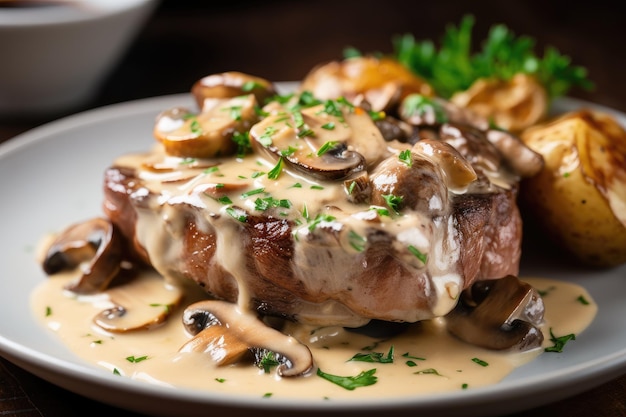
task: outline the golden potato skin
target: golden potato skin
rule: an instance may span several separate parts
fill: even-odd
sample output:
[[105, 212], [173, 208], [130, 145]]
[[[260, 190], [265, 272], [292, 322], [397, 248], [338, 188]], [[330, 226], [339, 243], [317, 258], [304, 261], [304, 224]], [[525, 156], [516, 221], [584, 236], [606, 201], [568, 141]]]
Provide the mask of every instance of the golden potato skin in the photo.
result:
[[521, 205], [545, 234], [584, 264], [596, 267], [611, 267], [626, 263], [626, 227], [623, 222], [624, 213], [620, 213], [621, 221], [614, 212], [607, 198], [607, 180], [612, 190], [623, 191], [626, 172], [625, 156], [626, 134], [619, 124], [607, 115], [583, 110], [566, 114], [553, 121], [529, 128], [521, 134], [521, 138], [529, 147], [542, 155], [545, 162], [544, 169], [536, 176], [522, 181], [520, 193]]

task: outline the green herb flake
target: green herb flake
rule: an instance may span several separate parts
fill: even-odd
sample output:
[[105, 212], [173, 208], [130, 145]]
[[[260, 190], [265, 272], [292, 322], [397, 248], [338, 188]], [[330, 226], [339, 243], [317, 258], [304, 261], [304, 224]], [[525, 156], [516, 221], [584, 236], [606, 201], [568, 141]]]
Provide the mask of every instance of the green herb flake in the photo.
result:
[[268, 178], [274, 180], [278, 179], [278, 178], [282, 172], [284, 162], [283, 160], [283, 156], [280, 156], [277, 163], [276, 164], [268, 173]]
[[227, 380], [224, 378], [220, 378], [216, 377], [215, 379], [214, 377], [214, 380], [220, 383], [223, 383]]
[[236, 153], [237, 157], [243, 157], [252, 151], [252, 148], [249, 136], [249, 132], [239, 132], [235, 131], [232, 136], [232, 141], [237, 145], [237, 149]]
[[265, 192], [265, 190], [263, 187], [261, 188], [250, 190], [241, 194], [241, 197], [244, 198], [244, 199], [254, 195], [260, 194]]
[[550, 328], [550, 340], [554, 345], [544, 349], [545, 352], [553, 352], [558, 353], [562, 352], [567, 342], [572, 341], [576, 339], [575, 334], [570, 334], [558, 337], [553, 334], [552, 328]]
[[113, 369], [113, 374], [116, 375], [120, 376], [121, 375], [120, 371], [116, 368]]
[[138, 357], [134, 356], [129, 356], [125, 358], [128, 361], [132, 363], [138, 363], [148, 359], [148, 356], [145, 355], [143, 356]]
[[263, 393], [263, 398], [270, 398], [273, 394], [274, 393], [268, 392], [264, 394]]
[[263, 369], [264, 373], [269, 373], [273, 367], [280, 365], [280, 363], [276, 358], [276, 357], [275, 353], [271, 351], [266, 351], [258, 364], [259, 368]]
[[191, 121], [190, 125], [190, 129], [193, 134], [199, 136], [202, 134], [202, 127], [198, 120], [194, 117]]
[[388, 206], [397, 214], [399, 214], [400, 206], [401, 205], [403, 201], [403, 197], [401, 196], [396, 196], [392, 194], [387, 194], [389, 195], [382, 195], [383, 198]]
[[317, 152], [317, 156], [321, 156], [323, 155], [335, 147], [338, 143], [337, 141], [327, 141], [319, 148]]
[[353, 390], [357, 388], [373, 385], [376, 383], [378, 378], [374, 375], [376, 371], [375, 368], [362, 372], [355, 376], [339, 376], [326, 373], [319, 368], [317, 369], [317, 375], [347, 390]]
[[223, 196], [221, 197], [220, 197], [216, 200], [219, 202], [226, 205], [231, 204], [233, 203], [231, 199], [227, 196]]
[[590, 302], [582, 295], [580, 295], [576, 300], [583, 305], [590, 305]]
[[48, 317], [52, 315], [52, 308], [50, 306], [46, 306], [45, 311], [45, 317]]
[[411, 151], [407, 149], [408, 150], [403, 150], [399, 155], [399, 160], [405, 164], [409, 167], [411, 167], [413, 162], [412, 155]]
[[316, 217], [309, 225], [308, 227], [310, 231], [312, 231], [318, 227], [322, 222], [331, 222], [335, 220], [336, 219], [334, 216], [326, 214], [321, 213], [316, 216]]
[[185, 157], [187, 158], [183, 158], [179, 163], [179, 165], [190, 165], [196, 162], [196, 159], [194, 158]]
[[427, 255], [423, 253], [413, 245], [409, 245], [408, 248], [409, 252], [419, 259], [424, 265], [427, 263]]
[[315, 190], [323, 190], [324, 188], [323, 186], [319, 185], [312, 185], [310, 188], [310, 189]]
[[173, 306], [174, 305], [169, 304], [157, 303], [150, 303], [149, 306], [152, 307], [156, 307], [163, 308], [165, 312], [169, 314], [170, 313]]
[[225, 212], [235, 219], [243, 223], [247, 222], [247, 213], [239, 209], [237, 209], [233, 207], [228, 207]]
[[295, 183], [290, 187], [288, 188], [302, 188], [302, 184], [300, 183]]
[[355, 354], [349, 361], [356, 361], [374, 363], [382, 363], [380, 364], [389, 363], [393, 363], [394, 359], [394, 348], [392, 345], [386, 355], [380, 352], [360, 353]]
[[322, 125], [321, 128], [327, 130], [334, 130], [335, 128], [335, 123], [333, 122], [329, 122]]
[[414, 356], [409, 354], [409, 352], [407, 352], [403, 354], [402, 353], [402, 357], [410, 359], [418, 360], [422, 361], [426, 360], [425, 358], [421, 357]]
[[464, 383], [460, 386], [462, 387], [460, 388], [464, 390], [468, 388], [470, 386], [466, 383]]
[[243, 83], [241, 89], [242, 87], [242, 91], [246, 92], [250, 92], [258, 88], [264, 88], [263, 84], [260, 83], [256, 81], [251, 80]]
[[436, 369], [432, 368], [427, 368], [429, 369], [420, 370], [412, 373], [418, 375], [416, 374], [426, 375], [428, 374], [433, 375], [442, 376]]
[[204, 174], [211, 174], [216, 172], [220, 169], [219, 168], [218, 166], [213, 166], [208, 168], [203, 171]]
[[472, 362], [473, 362], [481, 366], [486, 367], [490, 365], [485, 361], [475, 357], [476, 358], [472, 358]]
[[350, 246], [358, 252], [362, 252], [366, 249], [365, 248], [367, 242], [367, 239], [359, 234], [352, 230], [348, 233], [348, 239]]
[[258, 138], [259, 143], [266, 147], [271, 146], [273, 142], [272, 137], [278, 130], [276, 127], [272, 126], [267, 126], [264, 130], [263, 134]]

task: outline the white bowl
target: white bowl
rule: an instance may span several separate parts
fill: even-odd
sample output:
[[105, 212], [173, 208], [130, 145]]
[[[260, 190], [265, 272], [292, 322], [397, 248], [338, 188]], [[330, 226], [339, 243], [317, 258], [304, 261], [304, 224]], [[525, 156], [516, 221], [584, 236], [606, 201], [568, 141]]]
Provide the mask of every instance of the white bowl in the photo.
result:
[[[0, 7], [0, 89], [0, 118], [13, 117], [36, 117], [60, 115], [79, 108], [91, 99], [122, 56], [156, 6], [159, 0], [72, 0], [57, 1], [51, 0], [49, 5], [28, 6], [29, 1], [22, 1], [22, 7]], [[19, 0], [15, 0], [11, 3], [21, 4]]]

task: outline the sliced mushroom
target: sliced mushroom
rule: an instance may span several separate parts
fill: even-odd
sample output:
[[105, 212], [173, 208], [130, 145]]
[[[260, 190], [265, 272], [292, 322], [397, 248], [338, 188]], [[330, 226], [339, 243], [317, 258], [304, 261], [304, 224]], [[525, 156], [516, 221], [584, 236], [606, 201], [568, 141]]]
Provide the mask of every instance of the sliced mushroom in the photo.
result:
[[417, 94], [411, 94], [402, 101], [399, 112], [401, 119], [414, 126], [424, 127], [425, 126], [438, 126], [444, 123], [448, 122], [471, 125], [480, 130], [485, 130], [489, 128], [489, 123], [487, 119], [471, 110], [456, 105], [451, 102], [438, 97], [429, 97]]
[[542, 299], [536, 290], [528, 284], [521, 281], [515, 276], [510, 275], [500, 279], [476, 282], [472, 287], [463, 291], [458, 303], [454, 310], [447, 315], [445, 319], [448, 331], [460, 339], [471, 344], [490, 349], [499, 350], [514, 349], [522, 351], [533, 349], [541, 346], [544, 337], [539, 327], [543, 321], [544, 307]]
[[82, 274], [79, 279], [69, 285], [68, 289], [73, 292], [83, 294], [89, 294], [104, 291], [120, 271], [122, 260], [122, 250], [123, 242], [120, 233], [108, 219], [102, 218], [94, 218], [87, 221], [71, 225], [60, 234], [56, 238], [51, 244], [45, 256], [43, 263], [43, 269], [49, 276], [62, 271], [82, 267]]
[[361, 171], [356, 176], [344, 180], [344, 188], [349, 202], [356, 204], [370, 202], [371, 190], [371, 185], [369, 181], [369, 176], [367, 171]]
[[291, 168], [300, 173], [313, 178], [324, 180], [336, 180], [346, 178], [364, 170], [367, 163], [376, 161], [386, 150], [384, 139], [368, 115], [363, 112], [356, 114], [345, 111], [339, 115], [327, 113], [322, 105], [299, 111], [278, 112], [267, 117], [252, 127], [250, 131], [250, 138], [254, 148], [276, 160], [282, 160]]
[[519, 137], [507, 131], [494, 129], [486, 130], [486, 138], [498, 149], [505, 159], [509, 166], [516, 174], [526, 178], [531, 177], [539, 173], [542, 169], [544, 165], [544, 161], [542, 156], [525, 145]]
[[[415, 152], [410, 152], [410, 157], [402, 160], [397, 156], [391, 156], [378, 165], [370, 175], [370, 182], [372, 186], [371, 204], [385, 207], [389, 207], [398, 212], [406, 208], [421, 212], [430, 216], [440, 216], [445, 214], [449, 208], [449, 196], [442, 169], [432, 159]], [[389, 200], [391, 195], [394, 199], [393, 202]]]
[[283, 360], [277, 367], [277, 374], [281, 376], [303, 376], [309, 374], [314, 368], [314, 361], [311, 353], [307, 346], [273, 328], [269, 327], [255, 316], [248, 312], [241, 311], [236, 304], [214, 300], [195, 302], [184, 311], [183, 322], [187, 331], [194, 336], [178, 350], [182, 352], [195, 351], [207, 352], [218, 364], [224, 365], [235, 362], [247, 354], [244, 350], [243, 346], [251, 352], [261, 349], [265, 349], [274, 353]]
[[361, 56], [338, 61], [334, 61], [315, 67], [304, 79], [301, 85], [301, 91], [311, 91], [313, 95], [321, 99], [336, 99], [340, 97], [345, 97], [350, 100], [357, 100], [360, 96], [370, 103], [374, 111], [392, 111], [407, 94], [417, 93], [432, 97], [434, 93], [432, 87], [422, 79], [414, 74], [396, 60], [371, 56]]
[[145, 273], [133, 280], [120, 285], [111, 287], [107, 292], [112, 306], [104, 310], [94, 317], [94, 323], [105, 330], [116, 333], [121, 333], [152, 328], [165, 322], [173, 310], [180, 302], [183, 296], [183, 290], [166, 282], [160, 275]]
[[237, 150], [237, 144], [235, 136], [248, 130], [259, 118], [255, 110], [257, 102], [253, 94], [225, 99], [221, 99], [212, 107], [197, 114], [183, 107], [176, 107], [165, 111], [158, 115], [156, 121], [153, 132], [156, 139], [162, 144], [169, 155], [193, 158], [209, 158], [234, 154]]
[[413, 147], [414, 151], [431, 158], [441, 167], [445, 174], [445, 181], [448, 189], [460, 193], [465, 191], [469, 185], [477, 179], [477, 174], [469, 162], [452, 146], [445, 142], [429, 139], [424, 139], [416, 143]]
[[267, 99], [275, 95], [276, 91], [272, 83], [266, 79], [239, 72], [230, 71], [211, 75], [202, 78], [195, 82], [192, 87], [191, 91], [200, 109], [204, 111], [214, 107], [216, 100], [232, 98], [249, 94], [253, 94], [260, 105], [263, 105]]

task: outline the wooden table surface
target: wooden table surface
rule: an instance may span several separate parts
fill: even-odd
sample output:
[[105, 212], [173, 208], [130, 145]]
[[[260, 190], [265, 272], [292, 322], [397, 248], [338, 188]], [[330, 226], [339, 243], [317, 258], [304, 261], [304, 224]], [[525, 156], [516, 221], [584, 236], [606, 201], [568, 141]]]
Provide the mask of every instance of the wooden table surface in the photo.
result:
[[[539, 52], [548, 44], [556, 47], [576, 64], [586, 67], [595, 85], [594, 91], [573, 91], [569, 94], [626, 112], [626, 58], [624, 14], [609, 0], [597, 0], [593, 2], [549, 1], [483, 1], [461, 2], [442, 0], [427, 2], [393, 0], [377, 1], [371, 0], [349, 1], [323, 0], [317, 1], [281, 0], [221, 2], [226, 4], [217, 7], [189, 1], [172, 0], [162, 2], [105, 84], [96, 98], [81, 110], [137, 99], [187, 91], [196, 80], [205, 75], [230, 70], [242, 71], [276, 81], [299, 80], [316, 64], [341, 57], [344, 46], [353, 46], [363, 51], [390, 52], [393, 35], [411, 32], [419, 39], [439, 39], [447, 23], [458, 23], [464, 14], [470, 13], [475, 16], [475, 40], [482, 39], [492, 24], [505, 23], [517, 34], [533, 35]], [[57, 387], [0, 358], [0, 416], [82, 416], [92, 414], [132, 417], [140, 415], [92, 401]], [[562, 401], [516, 414], [515, 417], [542, 415], [582, 416], [626, 416], [626, 374], [618, 379]], [[31, 119], [25, 115], [22, 119], [0, 120], [0, 143], [21, 133], [63, 115], [55, 115], [47, 118]]]

